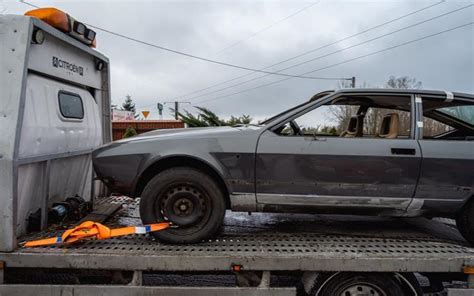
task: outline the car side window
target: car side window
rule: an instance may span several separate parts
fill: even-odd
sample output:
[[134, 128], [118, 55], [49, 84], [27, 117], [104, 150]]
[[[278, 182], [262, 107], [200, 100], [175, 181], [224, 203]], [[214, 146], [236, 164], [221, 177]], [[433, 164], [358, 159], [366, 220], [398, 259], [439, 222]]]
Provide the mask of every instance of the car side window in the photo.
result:
[[273, 131], [282, 136], [309, 136], [332, 137], [359, 138], [392, 139], [411, 139], [411, 100], [410, 96], [397, 96], [391, 97], [373, 96], [356, 96], [338, 97], [332, 101], [307, 112], [293, 119]]
[[[378, 137], [381, 133], [385, 133], [388, 131], [382, 132], [380, 130], [381, 126], [384, 119], [391, 114], [396, 114], [398, 118], [398, 133], [397, 138], [409, 138], [411, 134], [411, 119], [410, 112], [406, 111], [398, 110], [383, 108], [369, 108], [364, 118], [364, 124], [363, 133], [364, 137]], [[389, 128], [386, 124], [385, 129]]]
[[300, 129], [302, 134], [306, 136], [316, 135], [323, 136], [338, 136], [344, 132], [345, 128], [349, 123], [350, 119], [357, 111], [359, 106], [329, 105], [323, 105], [301, 116], [294, 120]]
[[71, 119], [84, 119], [84, 110], [83, 103], [81, 97], [77, 94], [72, 93], [63, 91], [60, 91], [58, 95], [59, 109], [61, 114], [64, 118]]

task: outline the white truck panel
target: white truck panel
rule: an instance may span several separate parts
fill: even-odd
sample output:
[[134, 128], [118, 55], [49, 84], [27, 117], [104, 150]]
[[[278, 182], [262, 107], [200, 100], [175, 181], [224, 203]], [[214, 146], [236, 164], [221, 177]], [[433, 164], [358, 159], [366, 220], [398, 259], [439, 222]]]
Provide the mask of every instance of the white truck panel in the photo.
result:
[[26, 233], [27, 227], [28, 216], [42, 207], [42, 202], [41, 193], [45, 188], [45, 182], [48, 182], [48, 206], [51, 207], [54, 203], [62, 201], [67, 197], [71, 197], [78, 195], [82, 197], [88, 202], [91, 198], [91, 191], [93, 171], [90, 154], [76, 156], [53, 160], [50, 161], [50, 173], [47, 181], [45, 177], [45, 162], [35, 162], [18, 166], [18, 195], [16, 227], [17, 236]]
[[20, 110], [21, 98], [24, 91], [23, 87], [26, 65], [26, 59], [28, 47], [28, 38], [30, 27], [30, 23], [28, 19], [11, 16], [0, 17], [0, 129], [1, 133], [0, 142], [0, 213], [1, 220], [0, 227], [0, 251], [10, 251], [16, 246], [14, 226], [16, 201], [16, 189], [15, 170], [14, 163], [18, 121], [22, 119]]
[[32, 44], [30, 52], [30, 58], [28, 62], [28, 68], [41, 73], [62, 79], [66, 79], [72, 82], [91, 87], [97, 89], [101, 89], [101, 72], [97, 70], [95, 66], [96, 58], [85, 52], [77, 50], [76, 47], [52, 36], [51, 34], [45, 33], [45, 39], [43, 43], [39, 45]]
[[[31, 17], [11, 15], [2, 16], [0, 18], [0, 135], [0, 234], [0, 251], [13, 251], [16, 247], [16, 238], [25, 233], [31, 213], [41, 210], [41, 226], [45, 226], [48, 209], [53, 203], [62, 201], [77, 194], [87, 200], [92, 198], [93, 190], [93, 172], [90, 151], [105, 142], [110, 141], [111, 133], [110, 118], [109, 67], [107, 58], [96, 51], [48, 25]], [[83, 118], [66, 117], [61, 111], [58, 94], [61, 90], [71, 94], [82, 102]], [[45, 40], [40, 44], [33, 43], [31, 36], [36, 29], [44, 32]], [[67, 104], [63, 105], [62, 111], [69, 108]], [[95, 65], [101, 63], [101, 70]]]
[[[55, 154], [95, 148], [101, 143], [102, 137], [99, 108], [97, 103], [89, 92], [84, 89], [33, 74], [27, 74], [26, 98], [19, 150], [19, 159], [23, 158], [48, 154]], [[84, 109], [84, 119], [69, 119], [62, 116], [60, 112], [58, 100], [58, 95], [61, 90], [77, 94], [81, 97]]]

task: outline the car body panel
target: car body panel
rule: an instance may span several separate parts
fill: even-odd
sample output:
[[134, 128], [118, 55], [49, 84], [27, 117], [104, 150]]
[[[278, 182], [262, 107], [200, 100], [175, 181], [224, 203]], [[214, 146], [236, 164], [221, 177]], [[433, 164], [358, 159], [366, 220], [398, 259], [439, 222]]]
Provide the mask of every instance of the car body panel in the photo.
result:
[[[109, 144], [94, 151], [94, 166], [98, 176], [114, 191], [137, 197], [137, 186], [142, 175], [151, 167], [167, 159], [177, 157], [198, 161], [211, 168], [222, 180], [230, 199], [231, 209], [238, 211], [318, 212], [328, 210], [332, 213], [370, 213], [397, 216], [414, 216], [426, 213], [443, 214], [458, 210], [473, 194], [473, 141], [458, 142], [428, 141], [420, 140], [420, 106], [412, 105], [412, 139], [350, 139], [331, 137], [321, 139], [302, 137], [296, 140], [276, 135], [271, 130], [303, 112], [341, 96], [362, 95], [395, 95], [410, 96], [414, 101], [414, 96], [425, 95], [446, 98], [446, 92], [417, 90], [349, 89], [325, 93], [313, 100], [270, 119], [264, 126], [248, 126], [159, 130]], [[392, 148], [413, 149], [415, 155], [392, 155]], [[454, 93], [454, 97], [474, 101], [474, 95]]]
[[135, 188], [142, 173], [153, 164], [169, 157], [184, 157], [196, 159], [212, 167], [224, 180], [229, 193], [238, 192], [250, 192], [254, 190], [254, 169], [248, 169], [249, 165], [253, 166], [256, 143], [260, 129], [252, 126], [240, 127], [200, 128], [174, 130], [159, 130], [109, 144], [94, 151], [94, 166], [99, 177], [105, 176], [113, 180], [113, 184], [107, 184], [112, 190], [135, 197]]
[[[256, 189], [258, 202], [265, 204], [289, 203], [312, 206], [346, 206], [350, 205], [382, 208], [393, 207], [400, 210], [406, 209], [414, 195], [420, 167], [421, 153], [416, 140], [352, 138], [329, 137], [325, 138], [299, 137], [282, 137], [267, 131], [261, 136], [258, 144], [256, 170], [257, 185]], [[392, 155], [391, 148], [412, 149], [416, 151], [415, 155]], [[281, 195], [287, 195], [285, 199], [278, 198]]]
[[433, 210], [440, 211], [444, 213], [452, 213], [457, 211], [465, 202], [469, 198], [474, 195], [474, 143], [471, 141], [458, 141], [453, 146], [452, 141], [432, 140], [419, 140], [420, 145], [423, 152], [422, 166], [419, 181], [414, 199], [419, 199], [424, 201], [423, 208], [426, 210]]

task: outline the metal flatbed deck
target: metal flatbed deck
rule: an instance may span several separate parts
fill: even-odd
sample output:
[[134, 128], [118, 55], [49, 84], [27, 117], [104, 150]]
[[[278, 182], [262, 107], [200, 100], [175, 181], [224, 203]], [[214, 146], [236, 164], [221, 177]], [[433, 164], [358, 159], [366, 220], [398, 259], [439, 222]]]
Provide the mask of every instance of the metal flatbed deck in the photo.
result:
[[[233, 265], [242, 265], [243, 270], [328, 271], [412, 272], [462, 272], [463, 266], [474, 265], [474, 249], [469, 247], [454, 227], [448, 223], [420, 218], [414, 219], [402, 219], [371, 217], [307, 215], [259, 214], [228, 213], [225, 220], [223, 230], [215, 239], [192, 245], [172, 245], [162, 244], [145, 235], [134, 235], [101, 241], [89, 241], [75, 245], [32, 248], [20, 248], [10, 253], [0, 253], [0, 261], [5, 261], [5, 267], [97, 269], [144, 271], [230, 271]], [[105, 223], [112, 227], [141, 224], [138, 215], [138, 201], [122, 197], [112, 197], [99, 202], [123, 203], [123, 207]], [[43, 232], [21, 238], [25, 240], [55, 235], [51, 232]]]

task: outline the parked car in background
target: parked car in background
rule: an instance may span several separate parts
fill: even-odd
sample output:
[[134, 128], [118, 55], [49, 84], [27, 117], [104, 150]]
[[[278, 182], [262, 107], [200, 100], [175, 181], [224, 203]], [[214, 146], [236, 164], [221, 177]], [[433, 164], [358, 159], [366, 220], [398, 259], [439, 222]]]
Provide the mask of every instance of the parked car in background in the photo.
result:
[[144, 224], [167, 220], [178, 227], [156, 233], [157, 238], [165, 242], [190, 243], [209, 238], [219, 229], [226, 210], [256, 212], [291, 212], [378, 215], [398, 217], [434, 216], [455, 218], [460, 232], [474, 246], [474, 96], [469, 94], [422, 90], [349, 89], [319, 93], [306, 102], [256, 125], [155, 131], [108, 144], [94, 151], [93, 156], [94, 167], [98, 176], [112, 191], [140, 198], [140, 213]]

